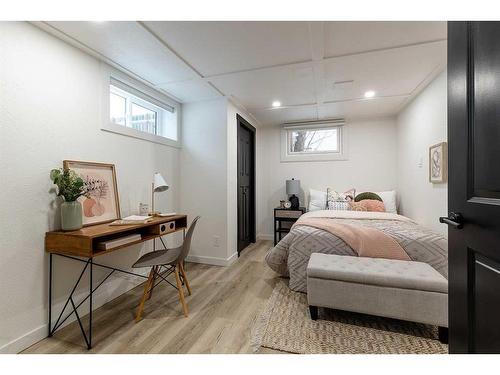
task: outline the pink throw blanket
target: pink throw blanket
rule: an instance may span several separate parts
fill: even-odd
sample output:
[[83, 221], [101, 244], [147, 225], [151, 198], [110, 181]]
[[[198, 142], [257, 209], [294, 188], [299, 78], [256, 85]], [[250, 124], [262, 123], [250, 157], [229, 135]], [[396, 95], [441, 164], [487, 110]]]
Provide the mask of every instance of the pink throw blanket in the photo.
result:
[[405, 251], [393, 238], [379, 230], [361, 225], [341, 224], [331, 219], [325, 218], [310, 218], [307, 217], [298, 219], [294, 226], [309, 226], [326, 231], [340, 238], [356, 252], [358, 256], [366, 257], [405, 260], [412, 260]]

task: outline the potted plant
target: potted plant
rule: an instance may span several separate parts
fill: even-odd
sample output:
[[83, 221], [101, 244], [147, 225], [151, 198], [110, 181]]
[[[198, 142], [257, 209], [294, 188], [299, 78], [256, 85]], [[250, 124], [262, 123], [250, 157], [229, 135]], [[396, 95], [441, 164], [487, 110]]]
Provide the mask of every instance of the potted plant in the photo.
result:
[[64, 200], [61, 206], [61, 218], [62, 230], [76, 230], [82, 228], [82, 204], [76, 200], [85, 193], [84, 182], [82, 178], [77, 175], [73, 170], [60, 168], [51, 170], [50, 174], [50, 178], [57, 187], [57, 196], [62, 196]]

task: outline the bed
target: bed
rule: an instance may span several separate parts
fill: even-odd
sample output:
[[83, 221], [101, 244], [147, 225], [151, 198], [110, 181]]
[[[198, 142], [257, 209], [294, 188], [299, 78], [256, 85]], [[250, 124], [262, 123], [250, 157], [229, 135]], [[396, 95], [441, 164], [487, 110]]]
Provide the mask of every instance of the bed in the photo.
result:
[[266, 256], [266, 261], [269, 267], [281, 275], [290, 277], [289, 285], [292, 290], [302, 292], [307, 292], [306, 273], [307, 264], [312, 253], [320, 253], [356, 256], [360, 255], [343, 239], [320, 226], [308, 225], [315, 220], [333, 224], [340, 224], [350, 228], [375, 231], [388, 238], [404, 251], [410, 260], [424, 262], [430, 265], [446, 278], [448, 277], [447, 240], [441, 235], [425, 228], [408, 218], [398, 214], [383, 212], [320, 210], [304, 214], [285, 237], [274, 247], [269, 250]]

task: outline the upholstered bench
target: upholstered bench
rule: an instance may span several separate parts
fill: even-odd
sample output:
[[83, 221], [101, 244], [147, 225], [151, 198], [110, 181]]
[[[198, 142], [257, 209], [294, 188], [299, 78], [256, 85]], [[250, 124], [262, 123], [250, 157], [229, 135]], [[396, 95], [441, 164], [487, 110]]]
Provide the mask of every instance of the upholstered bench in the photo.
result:
[[439, 339], [447, 343], [448, 311], [448, 280], [429, 265], [421, 262], [347, 256], [313, 253], [310, 258], [307, 268], [307, 295], [311, 318], [315, 321], [318, 317], [318, 307], [323, 307], [356, 312], [434, 325], [439, 326]]

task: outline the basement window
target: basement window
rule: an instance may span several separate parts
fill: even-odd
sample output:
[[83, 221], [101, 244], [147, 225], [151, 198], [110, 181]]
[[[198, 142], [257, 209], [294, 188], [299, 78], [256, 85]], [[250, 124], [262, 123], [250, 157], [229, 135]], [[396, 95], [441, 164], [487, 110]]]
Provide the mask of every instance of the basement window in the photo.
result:
[[281, 138], [281, 161], [316, 161], [339, 160], [346, 160], [346, 152], [344, 144], [345, 132], [345, 127], [343, 123], [336, 122], [332, 123], [296, 124], [285, 125], [283, 126]]
[[104, 125], [103, 130], [168, 145], [179, 147], [179, 127], [178, 110], [180, 105], [170, 100], [162, 94], [131, 79], [124, 80], [110, 77], [108, 97], [109, 97], [109, 110], [106, 116], [108, 119]]

